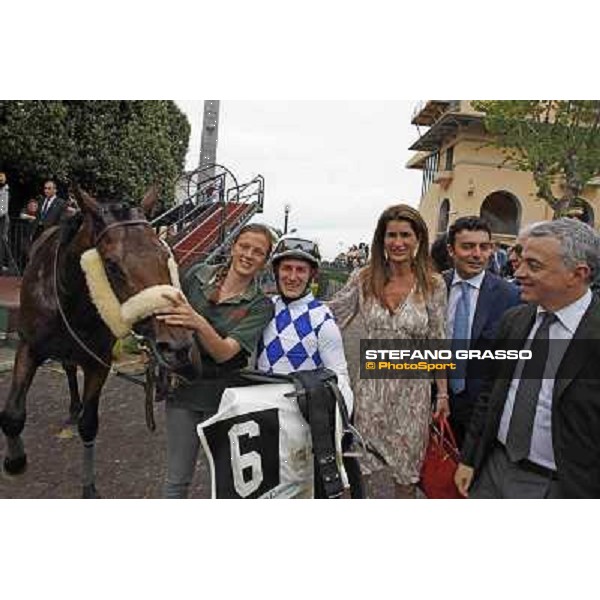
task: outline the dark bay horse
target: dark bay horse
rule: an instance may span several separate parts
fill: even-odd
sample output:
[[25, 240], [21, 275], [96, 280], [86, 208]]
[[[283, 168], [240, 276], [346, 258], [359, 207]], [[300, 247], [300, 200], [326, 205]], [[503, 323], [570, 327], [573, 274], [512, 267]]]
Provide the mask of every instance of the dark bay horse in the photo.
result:
[[[83, 497], [98, 497], [95, 485], [94, 449], [98, 426], [98, 412], [100, 393], [109, 373], [115, 340], [131, 330], [151, 347], [160, 365], [174, 373], [194, 373], [197, 366], [192, 335], [188, 330], [178, 327], [169, 327], [153, 318], [153, 311], [168, 302], [169, 293], [176, 290], [176, 268], [165, 245], [158, 239], [145, 217], [158, 199], [152, 187], [138, 208], [124, 203], [102, 203], [78, 189], [76, 195], [82, 210], [61, 226], [49, 229], [35, 242], [22, 281], [19, 318], [19, 336], [10, 391], [0, 418], [0, 424], [7, 441], [7, 453], [3, 466], [10, 475], [25, 471], [27, 460], [21, 435], [26, 419], [26, 396], [37, 369], [48, 358], [61, 361], [68, 378], [71, 399], [70, 416], [77, 424], [83, 447]], [[83, 395], [80, 400], [76, 374], [77, 366], [81, 367], [84, 375]]]

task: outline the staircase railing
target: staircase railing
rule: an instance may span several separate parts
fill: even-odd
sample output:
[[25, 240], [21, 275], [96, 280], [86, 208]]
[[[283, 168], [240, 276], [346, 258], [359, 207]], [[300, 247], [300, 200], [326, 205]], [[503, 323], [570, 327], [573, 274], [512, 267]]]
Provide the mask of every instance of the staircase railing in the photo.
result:
[[260, 212], [257, 206], [253, 207], [249, 204], [249, 211], [241, 215], [241, 217], [235, 225], [230, 229], [226, 238], [223, 242], [219, 244], [209, 253], [203, 261], [209, 264], [219, 261], [220, 257], [226, 252], [239, 232], [246, 224], [254, 214]]
[[237, 202], [242, 201], [246, 202], [253, 201], [257, 203], [258, 210], [256, 212], [262, 213], [264, 205], [264, 193], [265, 185], [263, 176], [257, 175], [255, 178], [248, 182], [239, 186], [227, 190], [227, 200]]
[[181, 202], [167, 210], [152, 221], [152, 226], [160, 237], [166, 238], [169, 243], [175, 243], [201, 221], [207, 208], [212, 204], [223, 200], [225, 185], [225, 173], [209, 176], [196, 183], [196, 189], [192, 190], [190, 183], [193, 177], [200, 177], [199, 172], [207, 170], [203, 168], [188, 175], [187, 186], [187, 197]]
[[[231, 244], [231, 240], [253, 215], [263, 211], [265, 186], [264, 177], [258, 175], [251, 180], [241, 185], [230, 171], [221, 165], [214, 164], [206, 166], [187, 175], [186, 196], [182, 202], [155, 218], [152, 223], [158, 235], [167, 241], [172, 248], [181, 265], [198, 260], [213, 260]], [[226, 189], [227, 176], [231, 177], [234, 185]], [[220, 173], [214, 174], [215, 169], [219, 169]], [[199, 232], [204, 224], [204, 230]]]
[[[231, 240], [239, 230], [256, 212], [256, 204], [252, 203], [241, 203], [229, 202], [223, 204], [220, 208], [220, 213], [218, 221], [195, 245], [188, 249], [179, 258], [179, 263], [184, 265], [192, 260], [196, 261], [201, 258], [204, 261], [212, 260], [216, 256], [231, 243]], [[177, 245], [173, 249], [177, 251]]]

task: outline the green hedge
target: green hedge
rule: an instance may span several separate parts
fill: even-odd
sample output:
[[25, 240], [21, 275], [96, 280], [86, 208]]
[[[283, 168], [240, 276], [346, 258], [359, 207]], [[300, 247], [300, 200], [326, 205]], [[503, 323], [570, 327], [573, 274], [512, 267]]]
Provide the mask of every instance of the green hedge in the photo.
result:
[[190, 126], [186, 116], [173, 101], [0, 101], [0, 168], [7, 172], [12, 195], [20, 205], [41, 192], [43, 180], [50, 177], [55, 178], [64, 192], [69, 182], [76, 181], [93, 195], [106, 200], [122, 200], [139, 201], [151, 183], [158, 182], [161, 186], [161, 197], [167, 206], [173, 199], [175, 181], [183, 170], [190, 132]]

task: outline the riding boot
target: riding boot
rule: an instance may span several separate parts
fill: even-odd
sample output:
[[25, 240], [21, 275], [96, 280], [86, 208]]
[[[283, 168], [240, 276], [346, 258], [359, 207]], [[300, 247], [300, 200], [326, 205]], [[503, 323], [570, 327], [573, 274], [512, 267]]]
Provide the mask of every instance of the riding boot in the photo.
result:
[[398, 499], [416, 499], [416, 484], [407, 484], [405, 485], [395, 482], [394, 486], [395, 498]]

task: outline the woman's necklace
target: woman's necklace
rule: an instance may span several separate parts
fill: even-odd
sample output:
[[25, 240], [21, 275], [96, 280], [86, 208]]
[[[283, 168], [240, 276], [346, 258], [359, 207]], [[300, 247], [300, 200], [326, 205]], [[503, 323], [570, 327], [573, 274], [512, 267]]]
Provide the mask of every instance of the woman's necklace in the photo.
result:
[[390, 280], [386, 286], [385, 294], [386, 300], [386, 304], [391, 313], [395, 312], [404, 305], [414, 287], [414, 278], [412, 274], [408, 277], [398, 278], [394, 280]]

